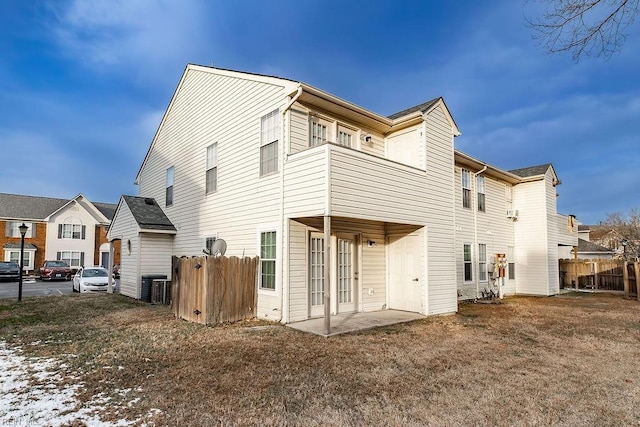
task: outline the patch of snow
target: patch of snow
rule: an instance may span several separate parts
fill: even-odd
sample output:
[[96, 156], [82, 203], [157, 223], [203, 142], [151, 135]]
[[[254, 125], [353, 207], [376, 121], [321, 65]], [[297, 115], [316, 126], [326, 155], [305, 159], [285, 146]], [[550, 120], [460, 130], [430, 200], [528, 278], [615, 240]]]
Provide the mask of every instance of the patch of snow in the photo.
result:
[[[123, 419], [113, 422], [103, 422], [97, 413], [109, 405], [109, 410], [118, 410], [117, 406], [109, 402], [110, 398], [102, 393], [95, 396], [87, 403], [81, 404], [76, 397], [83, 386], [82, 382], [63, 384], [64, 379], [77, 379], [63, 371], [68, 366], [53, 358], [35, 358], [22, 356], [19, 348], [8, 348], [5, 342], [0, 341], [0, 425], [27, 426], [36, 425], [59, 426], [80, 421], [90, 426], [125, 426], [141, 423], [141, 419], [130, 421]], [[129, 408], [140, 399], [136, 398], [128, 402]], [[159, 411], [154, 409], [146, 415], [151, 416]], [[116, 391], [122, 394], [128, 394], [131, 390]]]

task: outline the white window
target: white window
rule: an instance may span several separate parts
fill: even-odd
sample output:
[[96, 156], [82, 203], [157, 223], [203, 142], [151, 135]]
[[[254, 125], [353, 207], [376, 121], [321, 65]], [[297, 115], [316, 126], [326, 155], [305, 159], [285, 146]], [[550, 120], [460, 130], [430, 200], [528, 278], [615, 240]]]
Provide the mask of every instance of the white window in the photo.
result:
[[280, 132], [279, 123], [279, 110], [275, 110], [261, 118], [260, 156], [260, 176], [262, 176], [273, 173], [278, 171], [278, 141]]
[[320, 306], [324, 305], [324, 271], [325, 266], [324, 255], [324, 238], [320, 237], [314, 237], [312, 234], [310, 242], [310, 297], [312, 306]]
[[471, 208], [471, 182], [470, 171], [462, 168], [462, 200], [464, 208]]
[[463, 246], [463, 272], [464, 282], [470, 282], [473, 280], [472, 267], [472, 249], [471, 244], [466, 244], [466, 242]]
[[86, 226], [79, 224], [67, 223], [62, 224], [58, 224], [58, 238], [63, 239], [86, 239]]
[[352, 140], [352, 134], [342, 130], [341, 129], [338, 133], [338, 139], [337, 143], [340, 145], [350, 148], [351, 148]]
[[63, 261], [67, 262], [70, 267], [80, 267], [84, 265], [84, 252], [76, 251], [62, 251], [57, 253], [57, 259]]
[[515, 280], [515, 262], [514, 247], [512, 246], [508, 246], [507, 248], [507, 252], [508, 274], [508, 279], [511, 280]]
[[326, 143], [328, 139], [328, 129], [326, 124], [313, 120], [311, 123], [311, 131], [310, 133], [311, 137], [310, 142], [310, 146], [313, 147]]
[[261, 232], [260, 237], [260, 265], [261, 269], [260, 282], [260, 289], [275, 290], [276, 284], [276, 231], [268, 231], [266, 232]]
[[477, 207], [478, 211], [485, 212], [486, 208], [485, 203], [485, 180], [484, 176], [476, 176], [477, 198]]
[[[6, 237], [22, 238], [20, 233], [19, 228], [23, 223], [22, 222], [7, 222], [6, 225], [6, 234], [5, 232]], [[30, 222], [24, 222], [24, 223], [28, 228], [25, 234], [25, 238], [31, 238], [35, 237], [35, 224]]]
[[478, 244], [478, 269], [479, 281], [484, 282], [488, 281], [487, 272], [487, 244]]
[[166, 206], [171, 206], [173, 203], [173, 199], [174, 177], [174, 168], [173, 166], [166, 169], [166, 181], [165, 202]]
[[[23, 266], [24, 270], [34, 270], [33, 262], [35, 254], [35, 250], [31, 249], [30, 250], [24, 249], [24, 264]], [[16, 262], [20, 266], [20, 250], [13, 249], [9, 250], [5, 250], [5, 261]]]
[[217, 142], [207, 147], [206, 179], [206, 193], [208, 194], [217, 191]]

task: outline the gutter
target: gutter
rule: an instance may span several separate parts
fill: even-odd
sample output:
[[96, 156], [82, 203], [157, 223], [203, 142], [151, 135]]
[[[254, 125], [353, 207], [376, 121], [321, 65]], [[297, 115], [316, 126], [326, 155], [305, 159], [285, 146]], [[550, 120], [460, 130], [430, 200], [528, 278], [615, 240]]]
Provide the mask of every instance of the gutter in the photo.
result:
[[[290, 317], [289, 310], [289, 295], [288, 276], [287, 279], [287, 285], [285, 290], [285, 259], [284, 255], [285, 241], [285, 236], [289, 236], [289, 231], [288, 220], [285, 224], [284, 211], [284, 183], [285, 163], [287, 159], [287, 149], [285, 141], [286, 136], [290, 138], [289, 132], [285, 134], [286, 114], [302, 94], [303, 90], [302, 85], [298, 84], [297, 91], [290, 101], [286, 104], [281, 113], [281, 149], [282, 169], [280, 173], [280, 249], [282, 255], [280, 258], [280, 270], [281, 290], [282, 294], [279, 299], [280, 309], [280, 318], [277, 322], [288, 322]], [[286, 245], [288, 250], [289, 245]]]

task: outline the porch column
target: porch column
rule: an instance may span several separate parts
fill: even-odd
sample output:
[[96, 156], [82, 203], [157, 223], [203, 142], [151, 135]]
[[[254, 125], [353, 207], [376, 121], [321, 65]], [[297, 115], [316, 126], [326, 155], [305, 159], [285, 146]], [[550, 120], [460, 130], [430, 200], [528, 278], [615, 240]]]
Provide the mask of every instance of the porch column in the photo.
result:
[[108, 287], [107, 289], [108, 293], [113, 293], [113, 269], [114, 261], [113, 263], [114, 254], [114, 250], [113, 243], [111, 240], [109, 243], [109, 252], [108, 273]]
[[331, 312], [330, 301], [330, 294], [331, 290], [330, 281], [330, 262], [331, 258], [330, 253], [331, 247], [330, 243], [331, 239], [331, 217], [327, 215], [328, 216], [324, 216], [324, 324], [325, 334], [330, 335], [330, 316]]

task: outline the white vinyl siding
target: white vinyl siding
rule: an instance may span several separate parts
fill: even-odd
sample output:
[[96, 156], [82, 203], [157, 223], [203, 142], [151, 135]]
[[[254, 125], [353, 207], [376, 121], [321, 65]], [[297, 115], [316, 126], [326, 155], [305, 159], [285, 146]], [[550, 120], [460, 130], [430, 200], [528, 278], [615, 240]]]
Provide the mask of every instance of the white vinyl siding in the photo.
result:
[[[120, 264], [121, 270], [119, 290], [121, 294], [134, 298], [140, 298], [140, 266], [138, 258], [139, 248], [140, 244], [137, 223], [133, 217], [129, 208], [126, 202], [122, 201], [117, 213], [117, 217], [113, 218], [112, 225], [109, 230], [107, 236], [109, 240], [117, 239], [121, 239], [121, 260]], [[131, 249], [130, 254], [127, 248], [130, 245]]]
[[[149, 233], [141, 233], [139, 237], [140, 253], [146, 254], [140, 260], [140, 275], [150, 274], [157, 275], [166, 275], [168, 280], [171, 280], [172, 253], [171, 248], [173, 235]], [[140, 290], [137, 297], [140, 298]]]
[[207, 156], [206, 173], [206, 192], [207, 194], [215, 192], [217, 189], [217, 169], [218, 165], [217, 156], [217, 142], [207, 147], [207, 151], [206, 156]]
[[261, 118], [260, 158], [260, 176], [267, 175], [278, 171], [278, 140], [280, 135], [279, 116], [279, 110], [275, 110]]

